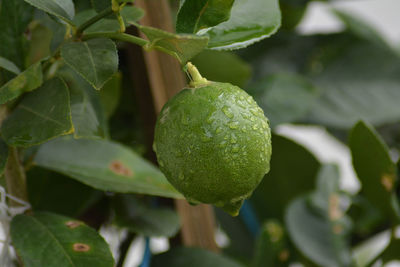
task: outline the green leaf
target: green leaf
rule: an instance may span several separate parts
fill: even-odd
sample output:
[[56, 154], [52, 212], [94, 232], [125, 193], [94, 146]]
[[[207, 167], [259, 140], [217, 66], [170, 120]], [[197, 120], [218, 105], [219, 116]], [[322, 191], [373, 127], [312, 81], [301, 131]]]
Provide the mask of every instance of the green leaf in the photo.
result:
[[106, 121], [105, 115], [100, 102], [100, 97], [97, 91], [94, 91], [89, 83], [88, 83], [75, 72], [68, 67], [59, 72], [59, 73], [66, 82], [70, 93], [70, 98], [72, 121], [75, 129], [74, 134], [74, 138], [104, 138], [108, 136], [108, 127]]
[[[86, 29], [85, 29], [84, 33], [103, 32], [117, 32], [121, 29], [118, 21], [114, 15], [111, 18], [107, 17], [98, 21]], [[124, 20], [125, 24], [134, 24], [143, 17], [144, 13], [142, 9], [132, 6], [127, 6], [122, 9], [120, 13]], [[77, 25], [81, 25], [89, 19], [97, 15], [97, 13], [93, 9], [89, 9], [84, 11], [77, 14], [74, 19], [74, 23]]]
[[95, 12], [100, 12], [109, 7], [111, 7], [111, 0], [90, 0], [91, 3], [93, 8], [97, 11]]
[[258, 217], [262, 220], [273, 218], [282, 219], [284, 215], [284, 211], [290, 201], [300, 195], [310, 191], [314, 188], [317, 174], [320, 167], [320, 164], [313, 154], [297, 143], [285, 137], [277, 135], [273, 135], [272, 139], [273, 147], [273, 156], [271, 159], [271, 170], [264, 178], [250, 199], [257, 212]]
[[128, 24], [133, 24], [140, 20], [145, 14], [144, 10], [134, 6], [125, 6], [120, 12], [120, 14], [123, 18], [125, 23]]
[[27, 185], [29, 201], [34, 211], [47, 211], [57, 213], [62, 215], [75, 217], [81, 215], [89, 207], [103, 196], [103, 193], [92, 188], [60, 174], [36, 167], [34, 167], [27, 172]]
[[[290, 204], [286, 212], [285, 223], [291, 239], [295, 245], [302, 253], [320, 266], [350, 266], [348, 251], [349, 251], [347, 245], [343, 239], [343, 226], [339, 225], [335, 226], [312, 210], [307, 204], [307, 197], [299, 197]], [[344, 256], [341, 252], [345, 252]]]
[[155, 167], [124, 146], [110, 141], [102, 140], [73, 139], [68, 137], [66, 138], [60, 138], [42, 145], [36, 155], [34, 162], [39, 166], [53, 170], [62, 173], [97, 189], [123, 193], [133, 193], [146, 194], [176, 198], [183, 198], [168, 182], [161, 172]]
[[24, 33], [33, 17], [33, 9], [31, 6], [20, 0], [9, 0], [0, 2], [0, 41], [0, 56], [1, 56], [15, 63], [16, 66], [20, 69], [25, 69], [25, 59], [27, 48], [27, 40]]
[[191, 266], [192, 267], [208, 267], [212, 266], [225, 267], [243, 267], [242, 265], [230, 259], [225, 256], [211, 252], [210, 251], [198, 248], [178, 247], [179, 248], [174, 248], [165, 253], [159, 254], [154, 256], [151, 261], [151, 267], [162, 267], [166, 266], [183, 267]]
[[132, 195], [117, 195], [114, 199], [115, 221], [114, 221], [118, 226], [127, 228], [131, 232], [147, 236], [162, 236], [171, 237], [175, 235], [180, 228], [180, 219], [178, 215], [174, 210], [167, 208], [152, 208], [140, 202]]
[[229, 242], [227, 247], [222, 251], [229, 256], [239, 260], [242, 262], [250, 262], [253, 256], [255, 248], [255, 241], [253, 235], [246, 226], [240, 217], [241, 216], [233, 217], [220, 209], [216, 208], [214, 210], [218, 225], [222, 228], [223, 232], [227, 234], [229, 238]]
[[176, 27], [176, 31], [180, 33], [196, 33], [200, 30], [214, 26], [229, 19], [232, 6], [234, 1], [232, 0], [200, 0], [196, 1], [184, 0], [180, 0], [180, 7], [177, 16]]
[[8, 160], [8, 156], [9, 152], [8, 151], [8, 146], [0, 137], [0, 176], [2, 176], [4, 172], [5, 168], [6, 165]]
[[86, 80], [97, 90], [101, 89], [103, 85], [107, 82], [118, 69], [118, 56], [115, 44], [111, 40], [100, 38], [82, 42], [70, 42], [63, 45], [61, 49], [61, 55], [66, 63]]
[[139, 26], [139, 28], [146, 36], [149, 39], [150, 43], [146, 48], [153, 48], [160, 49], [169, 54], [176, 57], [182, 65], [206, 48], [208, 41], [208, 37], [185, 34], [176, 34], [164, 31], [156, 28], [144, 26]]
[[312, 0], [281, 0], [280, 3], [279, 3], [282, 15], [282, 27], [280, 28], [287, 30], [293, 30], [301, 21], [307, 9], [307, 5]]
[[251, 76], [251, 69], [250, 65], [232, 52], [224, 51], [205, 50], [199, 54], [190, 61], [199, 69], [201, 74], [209, 80], [214, 81], [223, 82], [227, 82], [237, 86], [242, 87], [247, 83]]
[[268, 221], [263, 224], [260, 235], [259, 235], [256, 248], [252, 266], [255, 267], [276, 266], [287, 266], [290, 254], [288, 248], [287, 239], [285, 231], [283, 227], [279, 222], [275, 221]]
[[361, 182], [362, 191], [361, 192], [369, 201], [373, 205], [377, 208], [384, 214], [396, 222], [400, 218], [398, 203], [395, 194], [395, 186], [397, 182], [397, 167], [392, 161], [387, 147], [377, 133], [368, 125], [361, 121], [355, 125], [350, 134], [349, 145], [352, 155], [354, 168]]
[[374, 43], [378, 45], [382, 45], [384, 47], [388, 47], [388, 45], [384, 39], [381, 35], [371, 24], [359, 17], [352, 13], [351, 14], [343, 10], [334, 9], [334, 13], [346, 26], [350, 31], [359, 37]]
[[400, 238], [396, 237], [393, 237], [389, 245], [385, 250], [382, 255], [382, 259], [383, 263], [387, 263], [394, 260], [399, 260], [400, 242]]
[[211, 38], [207, 47], [219, 50], [220, 49], [230, 49], [228, 50], [243, 48], [254, 43], [270, 36], [276, 32], [280, 26], [281, 16], [278, 1], [276, 0], [254, 0], [250, 1], [246, 0], [236, 0], [232, 7], [230, 19], [211, 28], [204, 34]]
[[118, 71], [103, 87], [99, 92], [100, 96], [100, 100], [105, 113], [106, 118], [110, 118], [114, 113], [118, 106], [120, 98], [121, 92], [122, 74]]
[[283, 123], [295, 122], [304, 117], [310, 109], [312, 104], [316, 101], [319, 95], [319, 91], [306, 79], [302, 76], [288, 73], [276, 73], [268, 76], [254, 84], [248, 92], [253, 95], [257, 102], [267, 115], [273, 127]]
[[30, 65], [47, 58], [51, 56], [50, 48], [52, 40], [55, 34], [52, 30], [38, 23], [30, 28], [30, 32], [31, 36], [29, 49], [28, 56], [28, 65]]
[[2, 68], [15, 74], [19, 74], [20, 72], [19, 68], [12, 62], [6, 59], [7, 58], [0, 57], [0, 68]]
[[11, 237], [18, 256], [24, 266], [29, 267], [57, 266], [62, 267], [86, 267], [90, 266], [103, 267], [114, 267], [114, 260], [106, 242], [95, 230], [85, 225], [83, 222], [77, 221], [71, 218], [45, 212], [37, 212], [34, 216], [22, 215], [18, 215], [14, 217], [11, 223]]
[[316, 86], [322, 89], [321, 97], [316, 102], [307, 118], [309, 122], [325, 125], [329, 127], [341, 129], [350, 129], [358, 120], [363, 120], [375, 126], [379, 126], [400, 121], [400, 110], [398, 106], [400, 99], [400, 78], [398, 74], [400, 70], [400, 57], [394, 52], [381, 46], [347, 35], [342, 34], [328, 36], [321, 39], [310, 63], [311, 67], [310, 76]]
[[72, 20], [75, 14], [74, 4], [72, 0], [23, 0], [26, 2], [34, 6], [35, 7], [44, 11], [61, 19], [70, 24], [72, 24]]
[[2, 124], [1, 132], [4, 139], [9, 145], [26, 147], [39, 144], [61, 135], [70, 134], [74, 130], [72, 124], [68, 90], [64, 82], [59, 78], [54, 78], [44, 83], [39, 89], [34, 92], [27, 94], [15, 109]]
[[0, 104], [3, 104], [18, 97], [22, 94], [33, 90], [41, 86], [43, 82], [41, 62], [37, 62], [29, 67], [23, 72], [5, 84], [0, 88]]

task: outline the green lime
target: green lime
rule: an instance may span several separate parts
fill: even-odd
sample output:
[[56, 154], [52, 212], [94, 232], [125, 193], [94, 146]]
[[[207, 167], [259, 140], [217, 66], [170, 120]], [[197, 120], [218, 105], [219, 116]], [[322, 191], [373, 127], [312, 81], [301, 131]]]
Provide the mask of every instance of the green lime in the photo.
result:
[[190, 88], [185, 88], [168, 101], [163, 108], [157, 120], [153, 147], [156, 154], [160, 168], [172, 185], [185, 196], [190, 203], [207, 203], [216, 205], [232, 215], [237, 215], [244, 200], [248, 198], [270, 168], [271, 146], [271, 134], [268, 120], [261, 109], [250, 95], [241, 89], [228, 83], [210, 82], [201, 77], [194, 66], [188, 63], [188, 68], [193, 80]]

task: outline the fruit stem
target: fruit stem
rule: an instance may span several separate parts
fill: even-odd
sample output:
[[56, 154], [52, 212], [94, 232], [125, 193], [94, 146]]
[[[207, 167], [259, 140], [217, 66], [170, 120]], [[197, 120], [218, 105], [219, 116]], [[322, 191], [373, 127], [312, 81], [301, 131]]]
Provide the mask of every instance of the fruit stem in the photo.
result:
[[186, 68], [190, 76], [191, 80], [192, 81], [188, 84], [192, 87], [196, 87], [203, 86], [209, 84], [209, 82], [206, 78], [202, 77], [200, 73], [196, 67], [190, 62], [189, 61], [186, 65]]

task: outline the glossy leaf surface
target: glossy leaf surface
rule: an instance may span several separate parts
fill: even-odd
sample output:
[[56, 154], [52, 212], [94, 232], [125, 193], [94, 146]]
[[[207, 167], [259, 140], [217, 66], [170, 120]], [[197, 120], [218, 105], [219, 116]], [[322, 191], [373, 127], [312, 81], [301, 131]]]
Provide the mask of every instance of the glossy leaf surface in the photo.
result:
[[53, 170], [62, 173], [97, 189], [125, 193], [132, 193], [147, 194], [168, 197], [181, 198], [181, 196], [168, 182], [164, 176], [158, 169], [129, 149], [119, 144], [110, 141], [102, 140], [79, 139], [75, 140], [67, 137], [58, 139], [47, 143], [41, 146], [35, 157], [34, 162], [39, 166]]

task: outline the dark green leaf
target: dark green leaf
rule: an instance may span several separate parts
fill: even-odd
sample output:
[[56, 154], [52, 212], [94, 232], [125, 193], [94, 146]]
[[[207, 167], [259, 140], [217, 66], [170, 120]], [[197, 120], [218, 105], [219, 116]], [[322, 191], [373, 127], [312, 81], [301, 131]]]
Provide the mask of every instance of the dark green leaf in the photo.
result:
[[315, 85], [322, 89], [322, 95], [313, 107], [308, 117], [309, 121], [335, 128], [344, 129], [350, 128], [360, 119], [377, 126], [400, 121], [400, 110], [398, 106], [400, 99], [400, 78], [398, 74], [400, 70], [400, 59], [396, 53], [386, 48], [346, 35], [334, 35], [330, 37], [324, 38], [326, 42], [322, 39], [311, 61], [311, 76]]
[[287, 248], [287, 239], [285, 231], [283, 227], [279, 222], [275, 221], [268, 221], [263, 224], [260, 235], [258, 239], [252, 266], [254, 267], [279, 266], [288, 266], [289, 255], [289, 251]]
[[229, 19], [232, 6], [234, 1], [232, 0], [200, 0], [196, 1], [186, 0], [180, 0], [180, 7], [177, 16], [176, 31], [180, 33], [196, 33], [200, 30], [214, 26]]
[[24, 33], [33, 16], [33, 8], [28, 4], [20, 0], [9, 0], [0, 2], [0, 56], [1, 56], [15, 63], [19, 69], [25, 69], [25, 57], [27, 49], [27, 41]]
[[384, 214], [393, 220], [397, 221], [400, 215], [398, 204], [394, 191], [397, 180], [397, 168], [391, 159], [389, 154], [388, 149], [382, 140], [372, 128], [363, 122], [360, 122], [355, 125], [350, 134], [349, 145], [353, 159], [353, 165], [361, 182], [362, 189], [362, 193], [369, 201], [373, 205], [377, 208]]
[[1, 177], [4, 172], [4, 171], [8, 158], [8, 146], [0, 137], [0, 175]]
[[74, 16], [75, 15], [74, 4], [71, 0], [23, 0], [26, 2], [32, 5], [37, 8], [42, 10], [63, 20], [69, 23], [70, 23]]
[[281, 16], [278, 1], [276, 0], [254, 0], [250, 1], [246, 0], [236, 0], [232, 7], [230, 19], [217, 25], [206, 32], [205, 34], [210, 37], [209, 48], [220, 49], [234, 49], [243, 48], [256, 42], [268, 37], [276, 32], [280, 26]]
[[0, 57], [0, 68], [2, 68], [15, 74], [19, 74], [20, 72], [19, 68], [12, 62], [6, 59], [7, 58]]
[[255, 245], [255, 240], [252, 234], [243, 222], [239, 216], [233, 217], [220, 209], [216, 208], [214, 209], [218, 224], [222, 229], [229, 237], [229, 243], [227, 247], [222, 251], [229, 256], [238, 259], [242, 262], [250, 262], [252, 257], [253, 257]]
[[143, 203], [139, 202], [133, 195], [119, 195], [114, 198], [115, 222], [118, 226], [127, 228], [129, 231], [146, 236], [161, 236], [172, 237], [177, 233], [180, 227], [180, 219], [178, 215], [174, 210], [167, 208], [163, 208], [149, 207]]
[[310, 191], [314, 188], [317, 174], [320, 167], [320, 164], [313, 154], [312, 154], [302, 146], [291, 140], [285, 137], [277, 135], [273, 135], [272, 139], [273, 149], [273, 155], [271, 161], [271, 169], [270, 173], [266, 175], [256, 190], [251, 198], [251, 202], [253, 203], [259, 217], [262, 221], [268, 218], [275, 218], [282, 219], [284, 214], [284, 210], [291, 200], [300, 195]]
[[92, 4], [92, 7], [97, 11], [95, 12], [100, 12], [109, 7], [111, 7], [111, 0], [90, 0]]
[[180, 62], [182, 64], [186, 63], [186, 62], [206, 48], [208, 41], [208, 37], [185, 34], [176, 34], [164, 31], [156, 28], [144, 26], [139, 26], [139, 29], [146, 35], [150, 42], [148, 46], [149, 49], [152, 48], [160, 49], [169, 54], [176, 57]]
[[237, 86], [242, 87], [247, 83], [250, 78], [251, 74], [251, 68], [248, 63], [244, 61], [239, 57], [233, 53], [226, 51], [221, 51], [205, 50], [199, 54], [190, 61], [199, 69], [201, 74], [209, 80], [214, 81], [223, 82], [227, 82]]
[[[299, 197], [290, 204], [286, 212], [285, 220], [285, 224], [288, 230], [291, 239], [299, 250], [306, 256], [312, 260], [320, 266], [330, 266], [334, 267], [345, 266], [350, 266], [348, 251], [349, 251], [347, 246], [343, 239], [343, 226], [338, 224], [334, 225], [311, 210], [307, 203], [307, 197]], [[344, 256], [341, 252], [345, 252]]]
[[13, 244], [22, 263], [27, 267], [42, 267], [46, 266], [71, 267], [86, 267], [90, 266], [103, 267], [114, 267], [114, 261], [107, 244], [101, 236], [93, 229], [87, 226], [83, 223], [67, 217], [45, 212], [37, 212], [34, 216], [18, 215], [14, 217], [11, 223], [11, 235]]
[[117, 71], [118, 65], [118, 56], [115, 43], [108, 39], [98, 38], [100, 39], [95, 39], [84, 42], [69, 42], [62, 46], [61, 51], [61, 55], [66, 63], [92, 85], [95, 89], [99, 90], [112, 76]]
[[100, 102], [100, 98], [98, 92], [93, 90], [90, 84], [88, 83], [75, 72], [69, 68], [65, 68], [60, 74], [66, 82], [70, 93], [70, 99], [72, 120], [74, 127], [74, 138], [103, 138], [108, 136], [106, 118]]
[[394, 260], [400, 260], [400, 254], [399, 256], [400, 248], [400, 238], [394, 237], [391, 241], [389, 245], [385, 250], [382, 255], [382, 259], [383, 263], [387, 263]]
[[273, 127], [279, 124], [285, 123], [294, 122], [304, 117], [306, 113], [310, 110], [311, 106], [319, 95], [318, 90], [306, 79], [299, 75], [286, 73], [282, 73], [278, 74], [273, 74], [266, 77], [252, 86], [250, 92], [262, 108], [269, 119]]
[[9, 101], [14, 99], [22, 94], [33, 90], [37, 88], [42, 85], [43, 80], [42, 73], [42, 69], [41, 62], [37, 62], [36, 64], [30, 66], [23, 72], [5, 84], [0, 88], [0, 104], [3, 104]]
[[303, 17], [307, 8], [307, 4], [312, 0], [280, 0], [280, 7], [282, 15], [282, 29], [289, 30], [293, 30], [299, 24]]
[[175, 248], [165, 253], [156, 255], [152, 259], [151, 263], [151, 267], [163, 267], [167, 266], [180, 267], [185, 267], [189, 266], [194, 267], [208, 267], [212, 266], [225, 267], [243, 267], [238, 263], [233, 261], [225, 256], [214, 253], [203, 249], [197, 248], [186, 248], [183, 247], [179, 248]]
[[94, 140], [76, 139], [68, 138], [60, 138], [42, 145], [36, 155], [34, 162], [39, 166], [59, 172], [71, 177], [83, 183], [98, 189], [103, 190], [125, 193], [136, 193], [178, 198], [182, 197], [168, 182], [161, 172], [155, 167], [124, 146], [110, 141], [102, 140]]
[[71, 114], [68, 90], [63, 80], [59, 78], [54, 78], [44, 83], [39, 89], [34, 92], [27, 94], [12, 113], [10, 114], [4, 122], [1, 129], [4, 140], [10, 145], [27, 147], [28, 146], [39, 144], [59, 136], [72, 133], [73, 129], [71, 118]]
[[106, 118], [110, 118], [111, 117], [118, 106], [119, 100], [120, 100], [121, 90], [122, 74], [118, 71], [103, 87], [101, 91], [100, 89], [100, 100], [105, 113]]
[[27, 172], [27, 185], [29, 201], [34, 211], [42, 210], [75, 217], [81, 215], [86, 209], [103, 195], [101, 191], [97, 191], [90, 187], [57, 173], [35, 167]]

